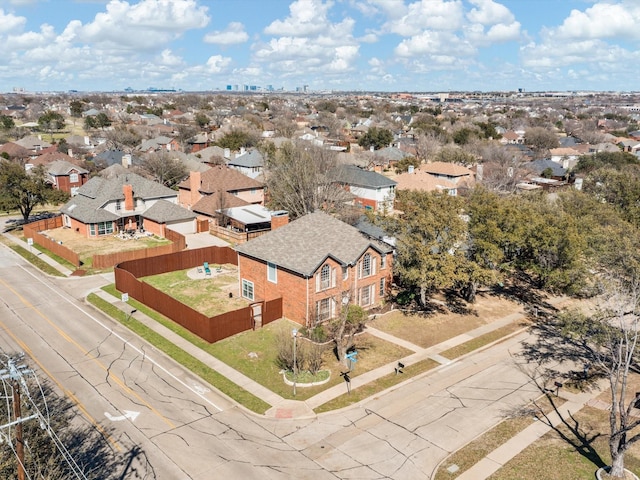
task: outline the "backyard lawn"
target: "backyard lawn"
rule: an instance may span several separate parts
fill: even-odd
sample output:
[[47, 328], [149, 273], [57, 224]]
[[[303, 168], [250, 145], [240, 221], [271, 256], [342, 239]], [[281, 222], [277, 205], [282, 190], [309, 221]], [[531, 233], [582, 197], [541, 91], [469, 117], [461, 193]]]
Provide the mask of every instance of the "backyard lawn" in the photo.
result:
[[170, 240], [165, 239], [155, 236], [148, 236], [142, 237], [136, 240], [132, 239], [124, 240], [111, 235], [100, 236], [93, 238], [87, 238], [72, 229], [60, 227], [42, 232], [51, 239], [62, 244], [78, 254], [85, 267], [92, 265], [92, 257], [96, 254], [107, 254], [117, 252], [157, 247], [170, 244]]
[[141, 278], [140, 280], [147, 283], [209, 317], [217, 315], [249, 306], [250, 302], [243, 298], [239, 294], [237, 267], [230, 264], [220, 265], [220, 273], [215, 265], [211, 265], [211, 275], [205, 275], [202, 269], [189, 269], [169, 272], [162, 274]]

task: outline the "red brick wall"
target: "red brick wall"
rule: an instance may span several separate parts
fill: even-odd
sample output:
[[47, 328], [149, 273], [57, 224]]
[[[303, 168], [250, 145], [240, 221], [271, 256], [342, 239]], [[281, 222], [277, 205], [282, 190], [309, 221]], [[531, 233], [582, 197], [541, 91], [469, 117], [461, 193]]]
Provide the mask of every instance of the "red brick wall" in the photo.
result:
[[349, 292], [351, 303], [357, 303], [357, 290], [368, 285], [374, 285], [374, 292], [373, 303], [365, 308], [372, 308], [380, 305], [383, 299], [379, 295], [379, 286], [381, 277], [386, 279], [385, 289], [390, 288], [392, 268], [392, 255], [388, 254], [385, 268], [381, 269], [380, 255], [374, 250], [370, 248], [364, 253], [369, 253], [376, 259], [376, 273], [363, 279], [357, 279], [357, 265], [349, 268], [347, 279], [343, 280], [342, 266], [329, 257], [324, 264], [328, 264], [335, 269], [335, 286], [316, 293], [316, 280], [315, 275], [309, 279], [305, 278], [277, 267], [277, 283], [269, 282], [267, 278], [267, 263], [258, 260], [239, 255], [239, 272], [240, 282], [245, 279], [254, 283], [254, 292], [255, 300], [267, 300], [279, 297], [283, 297], [283, 316], [302, 325], [313, 322], [315, 318], [316, 302], [324, 298], [331, 297], [335, 299], [338, 309], [340, 305], [343, 292]]
[[124, 210], [127, 211], [133, 211], [134, 209], [134, 201], [133, 196], [132, 185], [123, 185], [123, 192], [125, 201], [124, 204]]
[[162, 238], [166, 237], [165, 236], [165, 224], [158, 224], [158, 223], [148, 219], [145, 219], [143, 224], [144, 226], [144, 230], [152, 233]]

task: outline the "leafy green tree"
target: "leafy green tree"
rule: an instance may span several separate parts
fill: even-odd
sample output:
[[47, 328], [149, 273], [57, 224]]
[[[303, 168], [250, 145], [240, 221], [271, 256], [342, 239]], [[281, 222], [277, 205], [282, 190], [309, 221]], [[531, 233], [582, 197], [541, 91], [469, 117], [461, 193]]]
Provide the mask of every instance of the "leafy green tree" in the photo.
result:
[[40, 129], [49, 133], [53, 139], [53, 132], [61, 130], [65, 125], [65, 119], [60, 113], [48, 110], [38, 118], [38, 122]]
[[243, 130], [235, 129], [226, 134], [217, 141], [215, 144], [223, 148], [228, 148], [233, 151], [240, 150], [242, 147], [247, 148], [255, 146], [257, 143], [257, 139], [253, 135]]
[[397, 162], [395, 166], [395, 170], [396, 174], [401, 174], [399, 173], [407, 172], [410, 166], [411, 166], [417, 169], [421, 164], [420, 160], [413, 156], [409, 156], [404, 158]]
[[579, 158], [577, 163], [573, 170], [576, 173], [590, 173], [598, 169], [606, 167], [620, 170], [630, 165], [640, 165], [640, 159], [634, 155], [628, 152], [621, 152], [599, 152], [594, 155], [584, 155]]
[[403, 214], [395, 217], [386, 217], [379, 220], [396, 238], [396, 246], [397, 256], [394, 262], [394, 271], [404, 286], [419, 292], [420, 305], [424, 308], [427, 302], [427, 296], [438, 290], [454, 287], [460, 279], [461, 266], [465, 263], [464, 245], [467, 229], [466, 224], [461, 216], [463, 204], [460, 198], [437, 192], [402, 191], [398, 192], [396, 202]]
[[477, 132], [472, 129], [467, 127], [463, 127], [454, 132], [452, 137], [454, 142], [459, 145], [464, 145], [470, 142], [472, 138], [477, 137]]
[[80, 118], [82, 115], [84, 108], [84, 104], [82, 101], [78, 100], [72, 100], [69, 105], [70, 115], [74, 118]]
[[195, 120], [196, 124], [199, 128], [203, 128], [209, 125], [210, 120], [208, 116], [202, 112], [198, 112], [195, 116]]
[[0, 162], [0, 208], [7, 211], [18, 209], [26, 223], [31, 213], [36, 206], [41, 205], [62, 203], [68, 199], [68, 194], [60, 190], [53, 189], [47, 180], [47, 175], [45, 167], [41, 165], [33, 168], [27, 172], [22, 166], [14, 163]]
[[619, 211], [623, 218], [637, 226], [640, 226], [640, 205], [638, 201], [640, 197], [640, 166], [634, 165], [621, 170], [617, 170], [612, 168], [601, 168], [590, 173], [585, 180], [584, 191], [593, 195], [602, 202], [605, 202], [613, 206]]
[[355, 304], [349, 303], [342, 308], [339, 316], [328, 324], [329, 335], [335, 343], [338, 360], [343, 366], [347, 367], [347, 354], [355, 345], [356, 334], [360, 333], [364, 328], [367, 317], [366, 311], [361, 307]]
[[5, 115], [0, 115], [0, 129], [5, 130], [9, 130], [15, 127], [15, 123], [12, 117]]
[[366, 149], [372, 147], [376, 150], [389, 146], [393, 141], [394, 137], [392, 132], [388, 129], [376, 127], [375, 126], [369, 128], [365, 134], [359, 138], [358, 145]]
[[111, 126], [112, 123], [110, 119], [105, 112], [99, 112], [95, 117], [95, 123], [97, 128], [105, 129], [107, 127]]

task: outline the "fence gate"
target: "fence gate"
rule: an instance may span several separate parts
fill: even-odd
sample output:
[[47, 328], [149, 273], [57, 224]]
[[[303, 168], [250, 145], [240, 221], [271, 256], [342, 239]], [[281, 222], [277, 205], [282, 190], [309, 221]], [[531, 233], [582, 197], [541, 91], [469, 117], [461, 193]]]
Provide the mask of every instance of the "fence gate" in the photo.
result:
[[262, 302], [258, 303], [251, 304], [252, 314], [252, 324], [254, 330], [258, 329], [262, 327], [262, 310], [263, 306]]

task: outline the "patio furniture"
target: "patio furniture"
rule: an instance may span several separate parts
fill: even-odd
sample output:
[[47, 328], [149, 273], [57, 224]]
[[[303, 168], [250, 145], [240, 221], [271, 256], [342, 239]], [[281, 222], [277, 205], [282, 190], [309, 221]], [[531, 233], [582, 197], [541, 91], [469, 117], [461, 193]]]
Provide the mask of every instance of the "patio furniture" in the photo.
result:
[[208, 262], [204, 262], [203, 269], [204, 267], [205, 274], [206, 276], [210, 276], [211, 275], [211, 271]]

